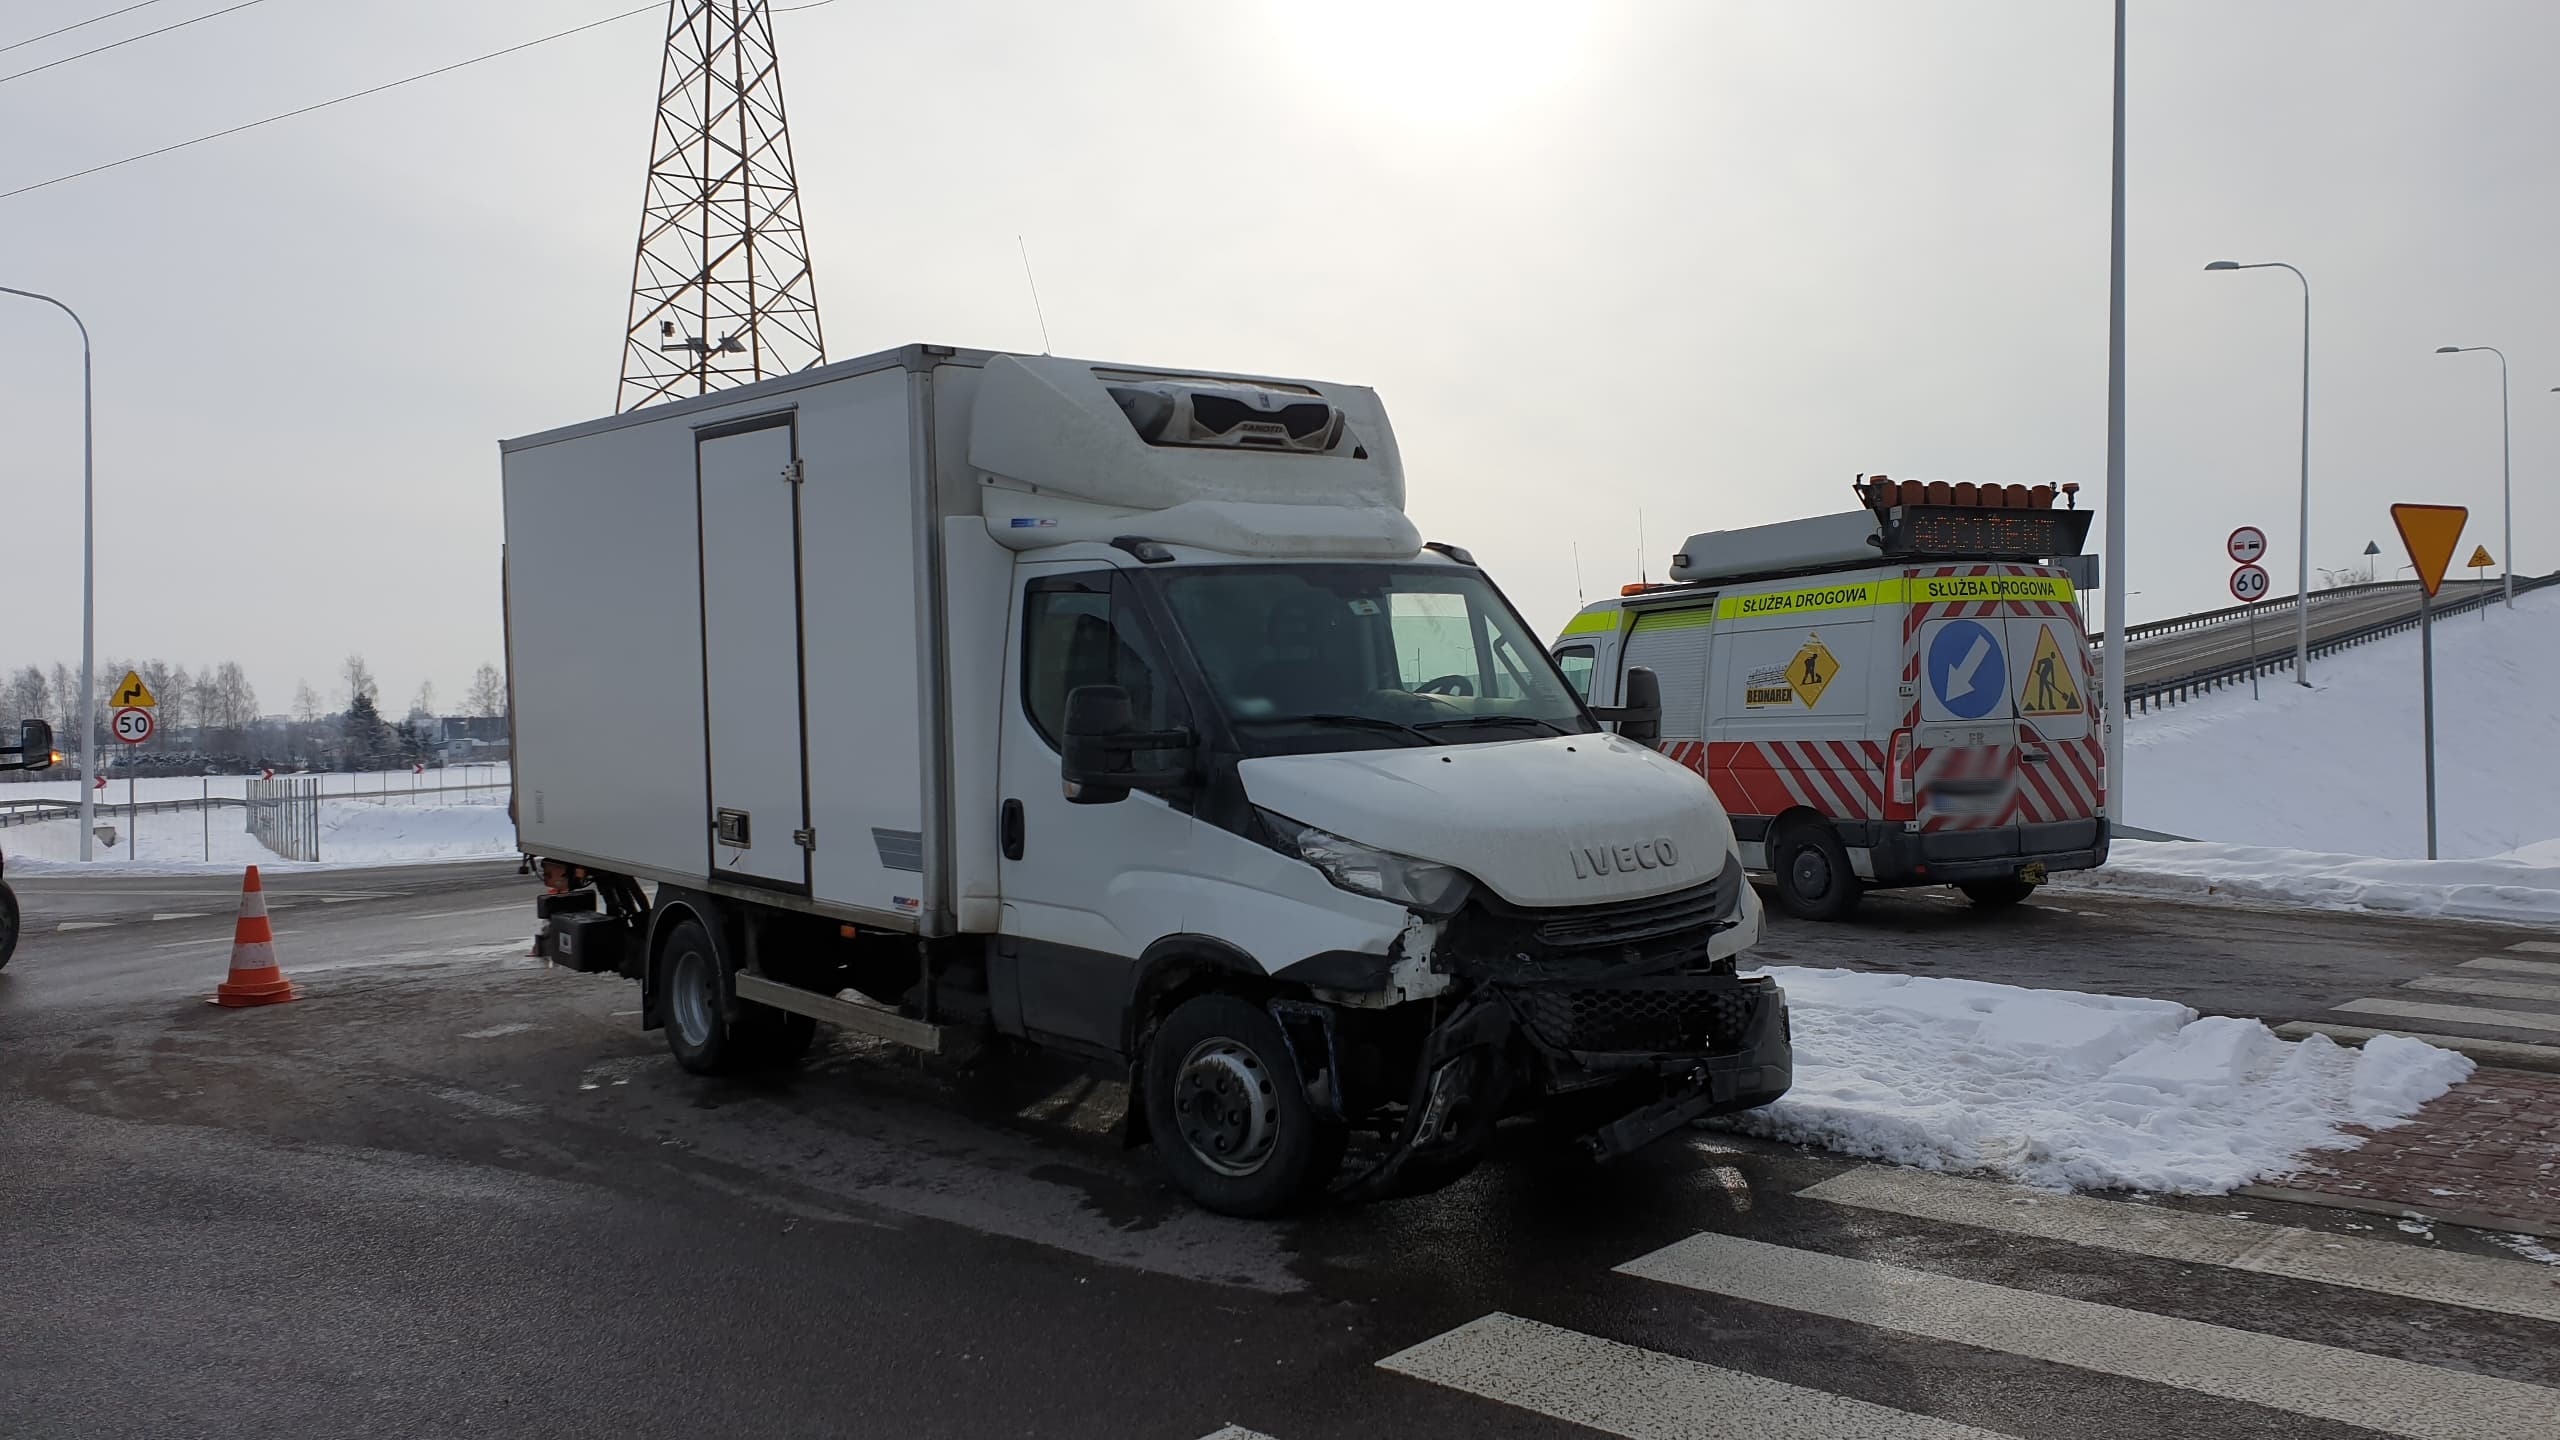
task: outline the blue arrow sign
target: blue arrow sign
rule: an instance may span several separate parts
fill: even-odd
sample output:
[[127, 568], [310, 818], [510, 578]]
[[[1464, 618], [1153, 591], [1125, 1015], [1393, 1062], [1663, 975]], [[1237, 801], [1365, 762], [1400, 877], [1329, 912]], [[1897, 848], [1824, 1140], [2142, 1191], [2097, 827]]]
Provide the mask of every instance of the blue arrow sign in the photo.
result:
[[2006, 664], [1999, 639], [1990, 629], [1973, 620], [1956, 620], [1941, 626], [1927, 653], [1928, 681], [1937, 700], [1948, 712], [1967, 720], [1983, 719], [2002, 703], [2007, 693]]

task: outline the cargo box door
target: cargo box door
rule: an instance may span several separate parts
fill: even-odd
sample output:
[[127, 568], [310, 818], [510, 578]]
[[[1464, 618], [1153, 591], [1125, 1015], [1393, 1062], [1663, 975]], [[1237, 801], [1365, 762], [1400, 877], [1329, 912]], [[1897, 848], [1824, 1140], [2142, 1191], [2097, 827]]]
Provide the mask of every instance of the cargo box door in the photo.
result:
[[795, 432], [789, 416], [751, 423], [755, 428], [710, 430], [697, 440], [705, 694], [709, 780], [708, 815], [712, 874], [806, 888], [809, 846], [805, 777], [798, 484], [795, 478]]

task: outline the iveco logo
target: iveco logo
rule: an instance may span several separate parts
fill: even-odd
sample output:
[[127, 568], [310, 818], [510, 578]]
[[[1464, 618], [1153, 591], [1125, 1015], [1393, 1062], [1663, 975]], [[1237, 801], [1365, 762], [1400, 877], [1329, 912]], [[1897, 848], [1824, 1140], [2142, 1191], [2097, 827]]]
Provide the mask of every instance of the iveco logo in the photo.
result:
[[1669, 837], [1607, 846], [1572, 846], [1569, 851], [1576, 877], [1586, 879], [1606, 874], [1670, 868], [1679, 864], [1678, 851]]

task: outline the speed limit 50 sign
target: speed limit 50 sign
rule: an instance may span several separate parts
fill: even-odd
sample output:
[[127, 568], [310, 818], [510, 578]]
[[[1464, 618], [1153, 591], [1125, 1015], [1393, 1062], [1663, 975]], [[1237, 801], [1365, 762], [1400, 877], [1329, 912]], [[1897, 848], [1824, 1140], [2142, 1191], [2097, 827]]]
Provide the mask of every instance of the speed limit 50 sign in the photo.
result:
[[135, 707], [127, 707], [116, 710], [111, 723], [112, 732], [119, 741], [131, 745], [138, 745], [148, 740], [154, 732], [156, 726], [152, 710]]

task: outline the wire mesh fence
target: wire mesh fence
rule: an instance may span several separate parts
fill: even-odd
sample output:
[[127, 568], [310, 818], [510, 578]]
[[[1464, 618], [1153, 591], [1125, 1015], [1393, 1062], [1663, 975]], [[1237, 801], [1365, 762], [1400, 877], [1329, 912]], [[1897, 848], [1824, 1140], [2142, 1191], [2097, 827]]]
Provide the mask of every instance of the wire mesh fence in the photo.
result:
[[247, 783], [247, 832], [280, 858], [299, 861], [318, 861], [320, 839], [319, 806], [321, 791], [318, 778], [251, 779]]

